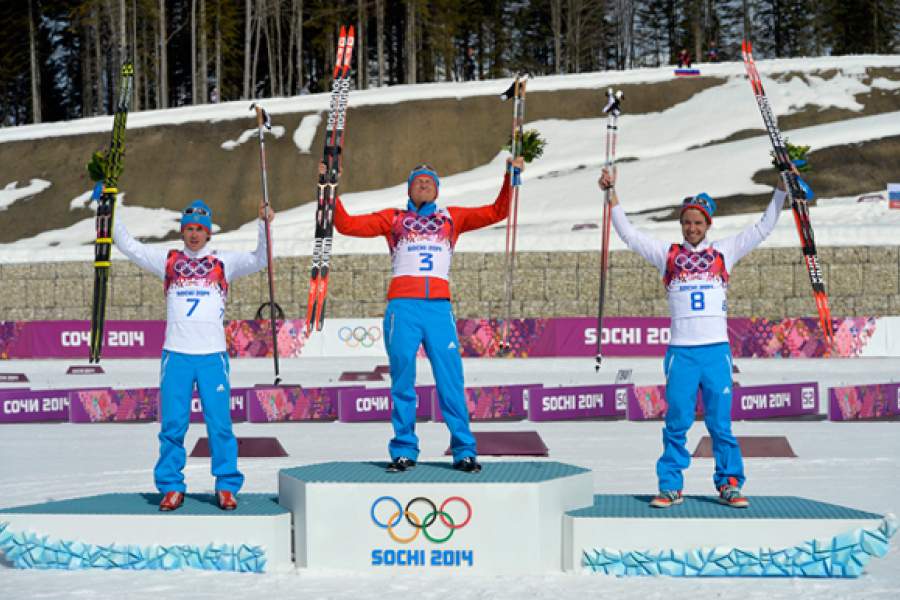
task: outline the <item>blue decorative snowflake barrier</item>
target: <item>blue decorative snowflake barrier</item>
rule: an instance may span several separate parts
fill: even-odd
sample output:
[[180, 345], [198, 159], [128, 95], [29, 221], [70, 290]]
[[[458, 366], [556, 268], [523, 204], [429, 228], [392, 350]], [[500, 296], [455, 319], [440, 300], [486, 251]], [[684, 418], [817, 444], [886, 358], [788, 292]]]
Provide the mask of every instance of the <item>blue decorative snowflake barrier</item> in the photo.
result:
[[207, 570], [263, 573], [266, 565], [265, 552], [261, 547], [244, 545], [208, 545], [204, 548], [186, 545], [158, 546], [117, 545], [101, 546], [74, 541], [56, 540], [30, 532], [15, 533], [9, 530], [9, 523], [0, 523], [0, 553], [17, 568], [74, 570], [91, 568], [135, 570], [175, 570], [187, 568]]
[[890, 538], [897, 532], [897, 520], [888, 516], [876, 529], [858, 529], [837, 536], [828, 541], [812, 540], [792, 548], [751, 550], [732, 548], [704, 548], [681, 552], [671, 550], [655, 551], [618, 551], [607, 549], [594, 549], [584, 552], [582, 565], [588, 571], [610, 575], [629, 576], [664, 575], [686, 577], [738, 576], [743, 577], [817, 577], [852, 578], [860, 576], [871, 557], [883, 557], [889, 550]]

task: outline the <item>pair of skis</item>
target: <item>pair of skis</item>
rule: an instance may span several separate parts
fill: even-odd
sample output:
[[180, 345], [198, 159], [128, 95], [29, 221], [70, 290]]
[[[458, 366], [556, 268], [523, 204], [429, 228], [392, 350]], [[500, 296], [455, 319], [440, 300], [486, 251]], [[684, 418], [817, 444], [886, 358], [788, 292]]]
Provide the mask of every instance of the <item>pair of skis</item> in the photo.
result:
[[121, 68], [119, 92], [113, 122], [112, 136], [109, 148], [104, 157], [101, 194], [97, 200], [95, 252], [94, 266], [95, 270], [90, 337], [89, 363], [99, 363], [102, 354], [111, 254], [111, 250], [118, 180], [124, 168], [125, 136], [127, 117], [132, 95], [134, 69], [131, 63], [125, 62]]
[[[521, 185], [521, 169], [513, 167], [511, 182], [511, 193], [509, 213], [506, 226], [505, 265], [506, 274], [505, 287], [506, 314], [500, 346], [501, 355], [507, 353], [511, 350], [510, 332], [516, 252], [517, 220], [519, 199], [519, 193]], [[523, 151], [526, 86], [528, 77], [528, 73], [520, 73], [515, 79], [509, 88], [501, 96], [501, 100], [513, 99], [513, 112], [510, 150], [513, 158], [521, 156]]]
[[809, 214], [808, 199], [805, 191], [799, 182], [796, 174], [792, 169], [792, 163], [784, 140], [765, 92], [752, 55], [752, 44], [747, 40], [742, 41], [742, 52], [746, 70], [774, 152], [777, 166], [789, 197], [817, 309], [820, 324], [829, 350], [834, 345], [834, 330], [822, 270], [819, 263]]
[[346, 111], [350, 87], [350, 68], [354, 45], [354, 27], [350, 25], [349, 30], [341, 26], [334, 69], [329, 113], [327, 118], [323, 159], [325, 170], [318, 176], [315, 233], [305, 326], [306, 336], [310, 335], [313, 330], [321, 331], [324, 323], [333, 235], [334, 213], [342, 161], [342, 152], [346, 119]]
[[[601, 259], [598, 304], [597, 330], [597, 349], [595, 370], [599, 371], [602, 361], [602, 327], [608, 271], [609, 244], [611, 220], [610, 198], [612, 190], [606, 189], [603, 206], [601, 231], [602, 235], [601, 244]], [[616, 170], [615, 163], [617, 138], [618, 134], [617, 121], [621, 113], [621, 104], [624, 98], [624, 93], [620, 90], [615, 91], [610, 87], [607, 92], [607, 102], [602, 112], [608, 115], [606, 133], [606, 154], [604, 166], [615, 178]]]

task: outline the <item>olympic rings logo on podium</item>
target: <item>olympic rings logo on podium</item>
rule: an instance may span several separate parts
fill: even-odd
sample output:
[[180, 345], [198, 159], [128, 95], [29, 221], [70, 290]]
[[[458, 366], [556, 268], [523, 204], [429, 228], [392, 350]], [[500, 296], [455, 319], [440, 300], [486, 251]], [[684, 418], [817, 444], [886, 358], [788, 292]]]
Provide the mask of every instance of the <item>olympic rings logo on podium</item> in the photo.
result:
[[[431, 499], [424, 497], [416, 497], [410, 500], [404, 508], [397, 499], [391, 496], [381, 496], [374, 501], [370, 509], [370, 515], [372, 520], [378, 528], [386, 529], [390, 537], [397, 543], [408, 544], [416, 540], [420, 532], [432, 543], [441, 544], [449, 541], [455, 532], [467, 526], [471, 520], [473, 513], [470, 503], [465, 499], [459, 496], [451, 496], [444, 500], [439, 507]], [[462, 505], [465, 509], [466, 518], [458, 522], [446, 511], [447, 507], [454, 502]], [[386, 521], [379, 520], [376, 510], [384, 503], [394, 509]], [[413, 530], [412, 534], [406, 537], [401, 537], [395, 529], [404, 519]], [[428, 530], [434, 527], [438, 521], [449, 531], [444, 537], [437, 537]], [[428, 508], [423, 517], [412, 509], [416, 504], [424, 504]]]
[[338, 330], [338, 338], [350, 348], [363, 347], [367, 348], [371, 347], [376, 343], [381, 340], [382, 336], [381, 328], [373, 325], [367, 328], [363, 326], [350, 327], [345, 325]]

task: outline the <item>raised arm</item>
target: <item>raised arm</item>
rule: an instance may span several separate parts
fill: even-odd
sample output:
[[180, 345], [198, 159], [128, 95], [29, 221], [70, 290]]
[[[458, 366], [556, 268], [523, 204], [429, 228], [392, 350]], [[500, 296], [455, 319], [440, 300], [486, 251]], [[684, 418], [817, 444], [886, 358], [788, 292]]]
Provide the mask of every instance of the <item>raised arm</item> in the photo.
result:
[[375, 237], [389, 234], [395, 210], [387, 209], [363, 215], [350, 215], [345, 209], [339, 196], [335, 203], [334, 225], [340, 234], [356, 237]]
[[267, 266], [267, 244], [264, 220], [258, 219], [258, 238], [257, 245], [254, 251], [250, 252], [219, 252], [218, 254], [223, 260], [226, 272], [225, 274], [227, 281], [231, 282], [235, 279], [260, 271]]
[[716, 244], [724, 254], [726, 261], [726, 266], [728, 270], [741, 259], [766, 239], [776, 225], [786, 198], [786, 192], [780, 189], [776, 189], [768, 206], [759, 221], [751, 225], [735, 235], [716, 242]]
[[510, 173], [507, 169], [499, 192], [493, 204], [476, 207], [453, 207], [449, 208], [458, 232], [461, 233], [485, 227], [501, 221], [508, 216], [511, 192], [511, 178]]
[[118, 250], [138, 266], [154, 274], [162, 280], [165, 276], [166, 259], [168, 251], [164, 248], [149, 246], [138, 241], [131, 236], [120, 218], [115, 220], [113, 240]]
[[602, 190], [609, 190], [612, 221], [613, 226], [619, 236], [628, 248], [640, 255], [662, 272], [665, 270], [667, 256], [670, 245], [662, 240], [658, 240], [647, 235], [637, 229], [632, 225], [618, 199], [614, 186], [615, 181], [613, 177], [605, 171], [599, 183]]

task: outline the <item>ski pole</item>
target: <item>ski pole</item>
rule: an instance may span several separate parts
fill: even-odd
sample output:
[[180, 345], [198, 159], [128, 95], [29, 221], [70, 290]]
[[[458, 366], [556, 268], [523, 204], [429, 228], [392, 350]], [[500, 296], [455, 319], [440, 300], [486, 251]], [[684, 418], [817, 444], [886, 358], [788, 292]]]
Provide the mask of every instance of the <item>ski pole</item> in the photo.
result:
[[273, 260], [269, 216], [270, 205], [268, 192], [266, 160], [264, 138], [264, 129], [271, 129], [271, 121], [269, 115], [260, 105], [253, 103], [249, 110], [255, 110], [258, 130], [258, 136], [260, 152], [262, 192], [263, 196], [264, 221], [267, 253], [267, 268], [269, 295], [270, 318], [272, 335], [275, 378], [274, 385], [278, 385], [280, 381], [279, 357], [277, 341], [276, 306], [274, 298], [274, 283]]
[[[513, 167], [511, 183], [510, 214], [507, 219], [505, 256], [506, 260], [506, 315], [500, 347], [502, 354], [511, 351], [510, 332], [510, 326], [512, 307], [517, 228], [518, 204], [521, 181], [521, 172], [519, 168]], [[520, 73], [506, 92], [500, 96], [504, 100], [514, 98], [512, 128], [510, 149], [513, 158], [521, 155], [523, 148], [523, 133], [525, 106], [526, 83], [529, 73]]]
[[[604, 195], [601, 232], [601, 255], [597, 326], [597, 349], [595, 371], [599, 372], [602, 361], [602, 326], [608, 270], [609, 242], [611, 218], [610, 200], [611, 190], [607, 189]], [[624, 94], [621, 90], [615, 91], [610, 87], [607, 92], [607, 103], [603, 110], [603, 114], [608, 114], [606, 136], [606, 155], [604, 168], [611, 171], [614, 178], [616, 174], [615, 162], [617, 135], [617, 120], [621, 112], [621, 102], [624, 98]]]

